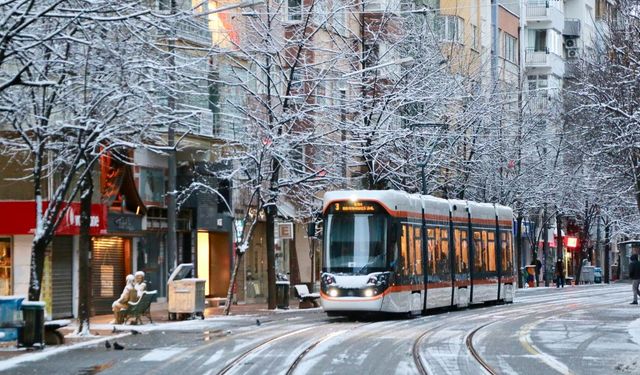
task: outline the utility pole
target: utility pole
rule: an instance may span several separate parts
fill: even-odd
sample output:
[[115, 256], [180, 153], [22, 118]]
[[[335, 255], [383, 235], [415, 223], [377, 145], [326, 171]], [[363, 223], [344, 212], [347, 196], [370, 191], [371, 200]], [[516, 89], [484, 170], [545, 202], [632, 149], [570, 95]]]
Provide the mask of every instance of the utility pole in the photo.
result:
[[516, 221], [516, 248], [518, 263], [517, 273], [518, 277], [518, 288], [523, 288], [523, 277], [522, 272], [524, 265], [525, 267], [525, 262], [523, 257], [522, 246], [522, 226], [523, 218], [520, 209], [518, 209], [518, 215]]
[[[168, 124], [167, 140], [169, 151], [168, 157], [167, 212], [167, 239], [165, 259], [166, 269], [168, 276], [170, 269], [174, 268], [177, 254], [176, 221], [176, 199], [175, 195], [176, 189], [176, 162], [175, 139], [175, 127], [171, 118]], [[175, 27], [171, 27], [169, 33], [167, 42], [169, 57], [168, 55], [170, 69], [173, 69], [170, 73], [170, 87], [175, 88], [175, 51]], [[172, 112], [175, 112], [176, 106], [176, 101], [173, 93], [170, 92], [168, 96], [168, 105]], [[176, 0], [170, 0], [170, 15], [176, 15]]]
[[549, 257], [548, 231], [547, 214], [547, 205], [545, 202], [543, 213], [542, 229], [543, 233], [543, 271], [544, 283], [545, 287], [549, 287], [549, 270], [550, 266]]

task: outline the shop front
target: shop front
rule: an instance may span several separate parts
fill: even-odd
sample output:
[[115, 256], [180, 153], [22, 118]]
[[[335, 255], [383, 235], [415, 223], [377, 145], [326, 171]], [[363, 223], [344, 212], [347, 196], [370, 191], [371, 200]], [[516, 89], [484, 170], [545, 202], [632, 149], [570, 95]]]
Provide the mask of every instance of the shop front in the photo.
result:
[[[77, 298], [77, 271], [78, 238], [80, 227], [80, 204], [73, 202], [69, 207], [56, 231], [53, 239], [45, 254], [41, 300], [46, 301], [46, 315], [55, 318], [64, 318], [74, 316], [74, 302]], [[1, 201], [0, 206], [0, 211], [10, 214], [0, 216], [0, 295], [27, 295], [28, 291], [31, 259], [31, 251], [35, 229], [35, 201]], [[95, 236], [106, 233], [106, 210], [104, 206], [99, 204], [92, 205], [90, 233]], [[43, 207], [47, 207], [46, 201]]]

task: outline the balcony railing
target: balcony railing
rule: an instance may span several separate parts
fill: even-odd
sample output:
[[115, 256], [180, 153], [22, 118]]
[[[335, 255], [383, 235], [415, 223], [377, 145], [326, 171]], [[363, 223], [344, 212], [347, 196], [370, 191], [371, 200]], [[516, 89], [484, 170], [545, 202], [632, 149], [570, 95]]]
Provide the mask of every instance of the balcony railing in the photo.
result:
[[549, 65], [549, 53], [548, 49], [543, 50], [539, 51], [532, 48], [527, 48], [525, 52], [525, 65], [535, 65], [544, 66]]
[[200, 22], [195, 20], [183, 19], [176, 22], [176, 37], [179, 39], [206, 46], [210, 46], [212, 43], [212, 38], [211, 33], [208, 29], [206, 22]]
[[526, 16], [529, 18], [543, 18], [549, 16], [549, 7], [548, 2], [542, 1], [544, 2], [534, 2], [527, 4], [526, 9]]

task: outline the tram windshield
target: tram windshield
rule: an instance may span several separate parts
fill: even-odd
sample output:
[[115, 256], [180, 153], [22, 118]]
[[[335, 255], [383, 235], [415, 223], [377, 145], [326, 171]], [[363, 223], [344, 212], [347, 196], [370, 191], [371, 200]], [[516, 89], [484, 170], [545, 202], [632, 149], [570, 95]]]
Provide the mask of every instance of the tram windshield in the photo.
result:
[[366, 274], [372, 272], [385, 271], [387, 262], [386, 255], [387, 215], [382, 213], [374, 213], [370, 214], [328, 214], [325, 221], [325, 236], [324, 267], [326, 272]]

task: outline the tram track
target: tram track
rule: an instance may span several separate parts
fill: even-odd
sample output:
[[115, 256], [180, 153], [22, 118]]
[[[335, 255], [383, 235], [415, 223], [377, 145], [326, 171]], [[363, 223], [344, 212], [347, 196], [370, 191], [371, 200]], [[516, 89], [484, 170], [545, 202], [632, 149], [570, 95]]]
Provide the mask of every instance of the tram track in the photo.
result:
[[348, 331], [351, 331], [373, 323], [368, 323], [366, 324], [362, 324], [358, 326], [345, 330], [330, 333], [315, 341], [304, 350], [303, 352], [298, 355], [294, 361], [289, 367], [286, 373], [288, 375], [292, 375], [298, 366], [302, 361], [303, 358], [311, 351], [320, 344], [332, 338], [342, 334]]
[[308, 331], [317, 327], [313, 326], [297, 330], [288, 332], [284, 334], [278, 335], [266, 340], [237, 356], [227, 363], [218, 373], [218, 375], [222, 375], [226, 374], [231, 370], [241, 364], [244, 359], [248, 357], [252, 354], [260, 350], [268, 345], [272, 343], [288, 337]]
[[[266, 340], [237, 356], [226, 364], [217, 374], [222, 375], [228, 374], [232, 370], [238, 366], [247, 358], [263, 349], [269, 345], [280, 340], [317, 328], [317, 326], [313, 326], [298, 330], [289, 332], [285, 334], [279, 335]], [[293, 374], [305, 356], [320, 344], [332, 338], [350, 331], [369, 325], [374, 323], [364, 323], [348, 329], [329, 333], [316, 340], [305, 348], [296, 358], [292, 364], [287, 369], [286, 374]]]
[[471, 331], [467, 336], [465, 342], [468, 350], [472, 356], [489, 374], [494, 375], [498, 375], [497, 371], [486, 362], [478, 352], [475, 348], [473, 344], [473, 337], [479, 330], [484, 328], [496, 322], [495, 321], [480, 326]]

